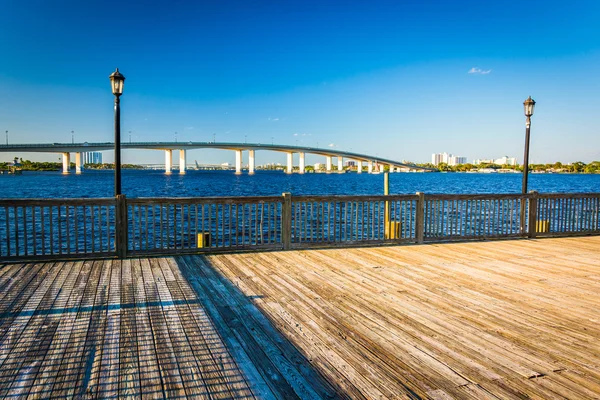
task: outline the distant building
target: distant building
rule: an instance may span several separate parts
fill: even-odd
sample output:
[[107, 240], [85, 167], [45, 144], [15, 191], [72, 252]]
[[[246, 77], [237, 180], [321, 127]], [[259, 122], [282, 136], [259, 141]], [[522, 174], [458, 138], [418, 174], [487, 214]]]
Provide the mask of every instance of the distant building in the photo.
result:
[[102, 153], [100, 152], [84, 152], [83, 155], [83, 164], [102, 164]]
[[451, 166], [454, 166], [467, 163], [467, 158], [462, 156], [450, 156], [449, 155], [447, 164]]
[[466, 157], [460, 156], [455, 156], [451, 154], [447, 153], [436, 153], [432, 155], [432, 164], [438, 166], [441, 162], [452, 166], [461, 164], [465, 164], [467, 161]]
[[438, 165], [441, 163], [447, 163], [449, 154], [447, 153], [435, 153], [433, 154], [432, 155], [432, 164], [437, 166]]
[[475, 159], [473, 162], [474, 165], [487, 164], [494, 164], [494, 161], [496, 160], [490, 159]]
[[352, 160], [346, 160], [348, 161], [344, 161], [346, 162], [344, 163], [346, 167], [355, 167], [356, 165], [356, 161]]
[[513, 166], [517, 165], [517, 161], [516, 158], [512, 157], [504, 156], [504, 157], [496, 159], [476, 159], [473, 163], [474, 165], [487, 164], [508, 165]]
[[320, 170], [325, 168], [324, 167], [323, 163], [315, 163], [314, 165], [314, 169], [316, 170]]
[[517, 161], [516, 158], [512, 157], [504, 156], [504, 157], [494, 160], [494, 163], [500, 165], [509, 165], [513, 166], [517, 165]]

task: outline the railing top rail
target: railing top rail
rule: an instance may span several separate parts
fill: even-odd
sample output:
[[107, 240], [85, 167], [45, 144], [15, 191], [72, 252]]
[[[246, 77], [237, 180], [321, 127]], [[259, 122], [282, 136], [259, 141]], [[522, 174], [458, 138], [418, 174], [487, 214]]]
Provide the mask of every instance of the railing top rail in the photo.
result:
[[600, 192], [591, 192], [587, 193], [541, 193], [537, 194], [538, 199], [539, 198], [600, 198]]
[[342, 201], [382, 201], [405, 200], [417, 200], [419, 195], [413, 194], [403, 194], [401, 195], [328, 195], [320, 195], [316, 196], [310, 195], [296, 196], [292, 195], [292, 202], [313, 202], [324, 201], [329, 202]]
[[238, 203], [248, 203], [252, 204], [262, 202], [275, 202], [279, 203], [283, 202], [283, 198], [280, 196], [232, 196], [228, 197], [170, 197], [148, 198], [127, 198], [127, 203], [130, 204], [202, 204], [225, 203], [229, 204]]
[[425, 194], [425, 200], [489, 200], [512, 199], [526, 199], [532, 197], [532, 194], [509, 193], [511, 194]]
[[113, 205], [117, 202], [115, 198], [72, 198], [54, 199], [56, 198], [48, 199], [44, 198], [28, 199], [24, 199], [0, 198], [0, 206], [17, 206], [21, 207], [26, 206], [59, 206], [66, 205], [70, 206], [87, 205]]

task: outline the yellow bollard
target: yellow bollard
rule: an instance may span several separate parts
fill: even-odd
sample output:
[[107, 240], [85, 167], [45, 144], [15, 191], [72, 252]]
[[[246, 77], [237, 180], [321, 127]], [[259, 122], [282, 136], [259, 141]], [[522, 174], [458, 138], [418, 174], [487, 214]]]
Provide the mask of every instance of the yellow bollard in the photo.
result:
[[211, 247], [210, 233], [208, 232], [197, 233], [197, 248], [207, 248]]
[[548, 233], [550, 230], [550, 221], [548, 220], [540, 220], [536, 221], [536, 232], [539, 233]]
[[384, 232], [385, 239], [399, 239], [402, 237], [401, 232], [401, 222], [399, 221], [386, 221]]

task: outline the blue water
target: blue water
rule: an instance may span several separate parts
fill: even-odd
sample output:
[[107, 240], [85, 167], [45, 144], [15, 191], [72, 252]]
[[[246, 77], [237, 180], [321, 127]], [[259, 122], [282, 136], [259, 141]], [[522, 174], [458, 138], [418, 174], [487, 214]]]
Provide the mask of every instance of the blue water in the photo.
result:
[[[247, 174], [235, 175], [233, 171], [189, 171], [184, 175], [175, 174], [167, 175], [160, 171], [124, 170], [122, 176], [122, 192], [129, 197], [178, 197], [278, 195], [286, 191], [296, 195], [310, 195], [333, 194], [340, 195], [383, 194], [383, 174], [372, 175], [351, 173], [341, 174], [287, 174], [276, 171], [258, 171], [253, 177]], [[59, 172], [24, 172], [22, 176], [0, 175], [0, 198], [69, 198], [110, 197], [114, 194], [114, 171], [86, 171], [82, 175], [63, 175]], [[407, 194], [419, 191], [427, 193], [520, 193], [522, 174], [415, 173], [390, 173], [390, 194]], [[529, 174], [529, 189], [545, 193], [560, 192], [600, 192], [600, 174]]]

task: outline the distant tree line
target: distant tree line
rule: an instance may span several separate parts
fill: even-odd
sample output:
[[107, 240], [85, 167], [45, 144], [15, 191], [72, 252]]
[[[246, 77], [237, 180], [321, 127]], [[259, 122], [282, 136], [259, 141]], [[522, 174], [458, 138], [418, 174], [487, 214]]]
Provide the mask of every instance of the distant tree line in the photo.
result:
[[[600, 173], [600, 161], [594, 161], [587, 164], [580, 161], [568, 164], [564, 164], [559, 162], [544, 164], [529, 164], [529, 171], [538, 171], [560, 173]], [[518, 171], [522, 171], [523, 167], [520, 165], [515, 166], [511, 165], [502, 165], [487, 163], [483, 163], [476, 165], [469, 163], [451, 166], [445, 163], [441, 163], [436, 166], [430, 163], [423, 164], [415, 164], [419, 166], [430, 168], [436, 168], [440, 171], [447, 172], [463, 172], [481, 169], [506, 169]]]
[[[62, 170], [62, 162], [36, 162], [28, 160], [23, 160], [22, 157], [19, 161], [21, 169], [25, 171], [53, 171]], [[105, 163], [101, 164], [85, 164], [84, 168], [89, 169], [114, 169], [114, 163]], [[130, 164], [123, 164], [120, 166], [124, 169], [143, 169], [144, 167], [140, 165]], [[0, 162], [0, 169], [8, 169], [12, 164], [12, 162]], [[75, 169], [75, 163], [70, 163], [70, 168]]]

